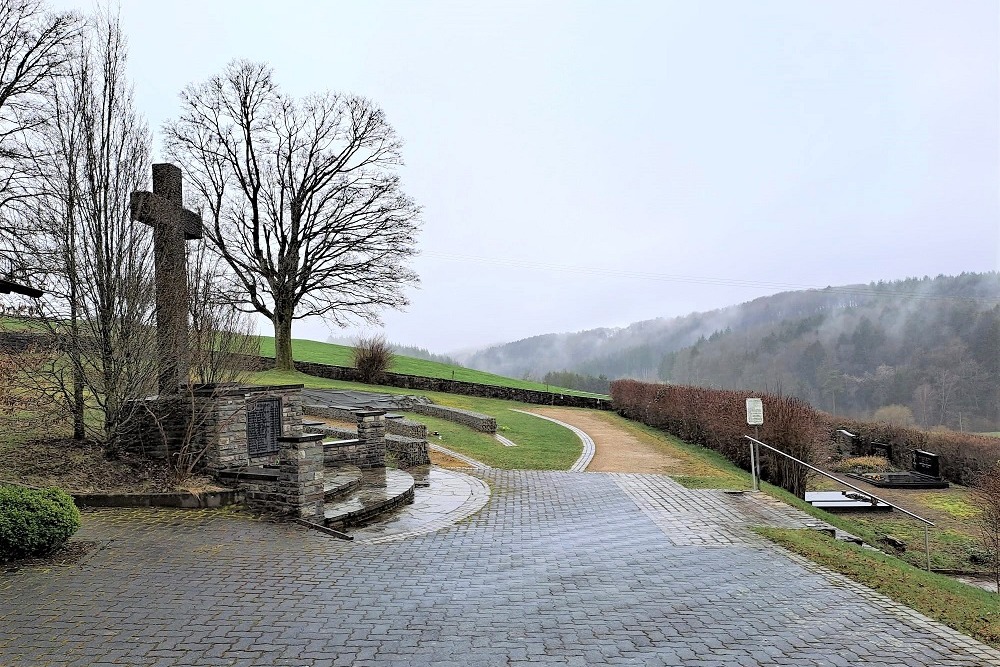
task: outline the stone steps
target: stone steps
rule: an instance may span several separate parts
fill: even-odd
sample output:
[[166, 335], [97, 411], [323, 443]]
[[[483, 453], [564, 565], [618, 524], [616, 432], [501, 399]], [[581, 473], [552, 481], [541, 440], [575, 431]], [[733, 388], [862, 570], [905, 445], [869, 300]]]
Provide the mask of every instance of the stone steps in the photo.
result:
[[324, 502], [333, 502], [342, 500], [361, 490], [363, 483], [363, 471], [355, 465], [344, 464], [325, 468], [324, 491]]
[[407, 472], [393, 468], [378, 468], [362, 471], [361, 488], [352, 493], [350, 498], [324, 504], [324, 525], [329, 528], [340, 530], [370, 522], [381, 515], [414, 502], [415, 478]]

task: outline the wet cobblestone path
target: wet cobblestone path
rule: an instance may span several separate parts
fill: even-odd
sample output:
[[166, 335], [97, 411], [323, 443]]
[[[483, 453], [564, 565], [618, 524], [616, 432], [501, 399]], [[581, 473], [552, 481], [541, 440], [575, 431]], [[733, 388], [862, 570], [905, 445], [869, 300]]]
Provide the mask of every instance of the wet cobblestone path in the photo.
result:
[[488, 665], [684, 665], [699, 666], [812, 665], [956, 666], [1000, 664], [999, 654], [843, 578], [796, 558], [752, 535], [747, 526], [760, 522], [795, 525], [798, 519], [776, 507], [748, 508], [749, 500], [709, 491], [689, 491], [658, 475], [474, 471], [491, 489], [484, 508], [434, 532], [406, 531], [397, 538], [347, 543], [295, 525], [267, 523], [224, 511], [121, 510], [88, 512], [78, 538], [102, 545], [75, 566], [23, 569], [0, 577], [0, 666], [56, 665], [243, 665], [310, 666], [387, 664]]

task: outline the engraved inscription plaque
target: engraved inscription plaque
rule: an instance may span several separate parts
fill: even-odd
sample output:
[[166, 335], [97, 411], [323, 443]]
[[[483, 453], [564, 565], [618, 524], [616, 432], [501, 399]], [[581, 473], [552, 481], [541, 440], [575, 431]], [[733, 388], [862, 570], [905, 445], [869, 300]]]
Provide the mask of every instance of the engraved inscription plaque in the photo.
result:
[[277, 398], [266, 398], [255, 400], [247, 405], [247, 431], [248, 453], [250, 457], [261, 456], [278, 452], [278, 438], [281, 434], [281, 400]]

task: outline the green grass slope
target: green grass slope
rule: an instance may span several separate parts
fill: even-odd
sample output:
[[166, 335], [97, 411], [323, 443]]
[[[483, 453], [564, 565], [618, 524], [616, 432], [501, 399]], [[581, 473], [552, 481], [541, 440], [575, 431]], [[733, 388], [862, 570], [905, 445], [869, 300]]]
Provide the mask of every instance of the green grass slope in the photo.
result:
[[[401, 374], [453, 380], [480, 384], [559, 393], [574, 395], [607, 398], [606, 396], [551, 386], [536, 382], [505, 377], [471, 369], [432, 361], [397, 355], [390, 371]], [[292, 347], [294, 360], [340, 366], [353, 367], [352, 347], [303, 339], [293, 339]], [[267, 357], [274, 357], [274, 337], [260, 336], [260, 355]]]

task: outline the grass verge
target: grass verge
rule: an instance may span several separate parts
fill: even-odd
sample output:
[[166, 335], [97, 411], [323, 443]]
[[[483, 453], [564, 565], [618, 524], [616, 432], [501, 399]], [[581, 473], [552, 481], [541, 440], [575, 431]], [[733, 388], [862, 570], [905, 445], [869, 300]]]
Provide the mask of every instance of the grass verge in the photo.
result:
[[760, 528], [758, 532], [776, 543], [817, 563], [847, 576], [903, 604], [952, 628], [993, 646], [1000, 646], [1000, 596], [953, 580], [944, 576], [926, 572], [885, 554], [863, 549], [856, 545], [836, 541], [815, 531]]

